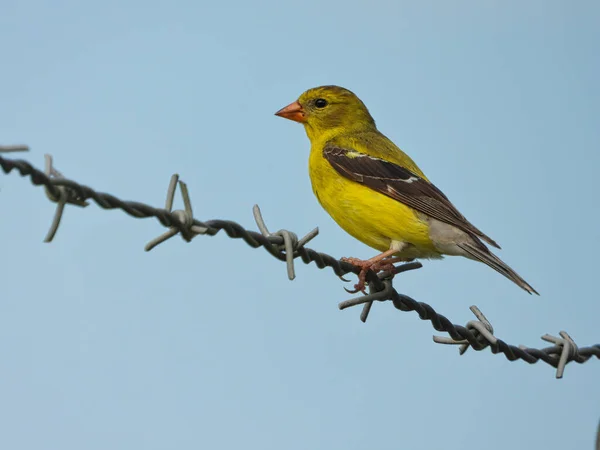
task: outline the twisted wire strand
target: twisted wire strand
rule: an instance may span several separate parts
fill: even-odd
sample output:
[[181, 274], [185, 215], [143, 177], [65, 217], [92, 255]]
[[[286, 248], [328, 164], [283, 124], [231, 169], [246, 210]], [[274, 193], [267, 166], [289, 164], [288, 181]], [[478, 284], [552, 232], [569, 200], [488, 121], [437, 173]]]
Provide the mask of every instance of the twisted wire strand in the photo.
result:
[[[556, 345], [540, 349], [511, 345], [497, 338], [492, 343], [482, 338], [481, 333], [463, 326], [454, 324], [446, 317], [438, 313], [429, 305], [397, 292], [390, 284], [370, 271], [367, 277], [372, 292], [386, 292], [386, 296], [372, 299], [378, 301], [391, 300], [395, 308], [401, 311], [415, 311], [421, 320], [429, 321], [435, 330], [448, 333], [454, 341], [467, 341], [474, 350], [480, 351], [489, 346], [493, 354], [502, 354], [510, 361], [521, 360], [533, 364], [541, 360], [553, 367], [559, 367], [562, 355], [565, 363], [573, 362], [584, 363], [594, 356], [600, 360], [600, 344], [583, 347], [576, 347], [570, 351], [568, 357], [563, 356], [564, 345]], [[164, 227], [174, 227], [184, 233], [190, 224], [183, 223], [175, 213], [134, 201], [124, 201], [110, 194], [96, 191], [89, 187], [64, 178], [52, 178], [26, 161], [7, 159], [0, 156], [0, 166], [7, 175], [16, 169], [22, 177], [28, 177], [33, 185], [46, 187], [49, 193], [56, 198], [60, 197], [60, 187], [64, 187], [75, 193], [80, 200], [92, 200], [102, 209], [119, 209], [136, 218], [156, 218]], [[206, 228], [205, 234], [213, 236], [223, 230], [230, 238], [241, 239], [253, 248], [262, 247], [277, 259], [286, 262], [286, 256], [279, 247], [284, 242], [281, 236], [266, 236], [260, 233], [246, 229], [236, 222], [218, 219], [202, 222], [194, 218], [193, 225]], [[336, 275], [342, 276], [350, 272], [358, 274], [360, 269], [355, 266], [309, 248], [302, 247], [295, 249], [294, 258], [300, 258], [304, 264], [314, 263], [319, 269], [331, 268]], [[420, 264], [413, 263], [398, 267], [397, 272], [418, 268]], [[361, 300], [355, 304], [367, 302]]]

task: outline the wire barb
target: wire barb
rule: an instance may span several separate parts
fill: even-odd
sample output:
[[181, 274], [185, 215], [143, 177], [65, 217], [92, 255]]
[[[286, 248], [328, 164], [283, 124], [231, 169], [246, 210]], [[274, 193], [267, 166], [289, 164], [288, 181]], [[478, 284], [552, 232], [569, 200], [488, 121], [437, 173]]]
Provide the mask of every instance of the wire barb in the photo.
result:
[[29, 147], [25, 145], [10, 145], [8, 146], [0, 146], [0, 153], [24, 152], [29, 151]]
[[[169, 230], [149, 242], [145, 247], [145, 251], [151, 251], [153, 248], [180, 233], [182, 237], [186, 242], [190, 242], [197, 235], [205, 234], [209, 231], [208, 227], [198, 225], [194, 223], [193, 211], [187, 186], [184, 182], [179, 180], [179, 174], [173, 174], [168, 187], [165, 205], [165, 210], [173, 214], [178, 218], [180, 226], [171, 226]], [[179, 185], [184, 205], [184, 210], [178, 210], [172, 211], [175, 196], [178, 184]]]
[[[498, 340], [493, 334], [494, 330], [492, 325], [476, 305], [471, 305], [470, 309], [476, 317], [478, 319], [470, 321], [466, 324], [466, 329], [472, 331], [478, 344], [476, 350], [481, 350], [490, 345], [496, 344]], [[456, 340], [450, 337], [437, 336], [433, 335], [433, 341], [436, 343], [448, 345], [460, 345], [459, 354], [462, 355], [467, 351], [469, 347], [474, 346], [466, 339]]]
[[564, 373], [565, 367], [568, 361], [577, 357], [578, 353], [578, 348], [574, 341], [566, 331], [559, 331], [560, 338], [547, 334], [543, 335], [540, 339], [552, 343], [561, 348], [560, 357], [556, 366], [556, 378], [561, 379]]
[[[395, 291], [392, 285], [392, 279], [394, 275], [404, 272], [421, 268], [422, 264], [419, 262], [411, 262], [394, 267], [393, 273], [386, 271], [376, 274], [377, 279], [372, 278], [368, 284], [369, 294], [347, 300], [338, 304], [338, 308], [341, 310], [364, 303], [364, 305], [359, 319], [364, 323], [366, 322], [374, 301], [382, 301], [389, 300], [391, 295]], [[376, 276], [372, 271], [368, 276], [373, 277]]]
[[[8, 174], [15, 170], [23, 177], [28, 177], [34, 186], [43, 186], [52, 197], [60, 199], [61, 195], [72, 195], [77, 201], [93, 200], [98, 207], [108, 210], [118, 209], [135, 218], [153, 218], [169, 229], [176, 228], [188, 243], [195, 234], [215, 235], [222, 231], [230, 238], [242, 240], [254, 248], [262, 247], [275, 258], [286, 262], [299, 256], [304, 264], [314, 263], [319, 269], [330, 268], [338, 277], [351, 272], [357, 274], [361, 269], [324, 253], [318, 252], [303, 245], [316, 235], [317, 229], [311, 232], [290, 249], [290, 243], [286, 251], [285, 237], [281, 234], [269, 233], [265, 225], [261, 232], [248, 230], [236, 222], [218, 219], [203, 222], [192, 218], [191, 203], [184, 183], [180, 184], [186, 208], [187, 219], [176, 211], [171, 211], [175, 190], [179, 180], [172, 177], [165, 210], [138, 202], [122, 200], [110, 194], [96, 191], [88, 186], [64, 178], [50, 166], [46, 173], [34, 167], [28, 161], [7, 159], [0, 155], [0, 167], [4, 173]], [[566, 333], [561, 332], [562, 339], [545, 336], [546, 340], [556, 342], [554, 346], [541, 349], [514, 346], [494, 337], [491, 325], [480, 312], [476, 313], [479, 322], [473, 321], [465, 327], [457, 325], [425, 303], [417, 301], [406, 295], [400, 294], [392, 285], [386, 274], [375, 275], [372, 271], [367, 274], [370, 294], [339, 304], [340, 309], [364, 303], [361, 320], [366, 320], [370, 307], [369, 302], [390, 300], [397, 310], [405, 312], [415, 311], [421, 320], [428, 321], [435, 330], [448, 333], [452, 341], [460, 345], [469, 344], [471, 348], [479, 351], [489, 347], [493, 354], [503, 354], [509, 361], [522, 360], [530, 364], [540, 361], [559, 369], [557, 375], [561, 376], [565, 365], [571, 362], [584, 363], [593, 357], [600, 359], [600, 344], [578, 348]], [[415, 262], [395, 267], [394, 274], [421, 267], [421, 263]], [[265, 224], [258, 209], [259, 224]], [[61, 194], [61, 188], [65, 189], [68, 194]], [[478, 322], [484, 325], [478, 328]], [[173, 235], [178, 233], [168, 230]]]
[[262, 215], [261, 211], [258, 205], [256, 203], [253, 208], [253, 213], [255, 221], [262, 235], [269, 239], [279, 235], [283, 240], [283, 244], [278, 245], [277, 250], [284, 253], [286, 262], [288, 276], [289, 280], [294, 280], [295, 276], [294, 259], [297, 255], [297, 251], [311, 240], [318, 235], [319, 231], [318, 227], [314, 229], [304, 236], [303, 238], [299, 239], [296, 234], [288, 230], [282, 229], [274, 233], [270, 233]]
[[[70, 204], [81, 207], [87, 207], [89, 203], [80, 198], [76, 192], [64, 186], [51, 186], [53, 187], [45, 186], [45, 193], [49, 200], [57, 204], [54, 216], [49, 230], [44, 240], [45, 243], [49, 243], [53, 240], [61, 221], [64, 210], [66, 204]], [[55, 179], [64, 179], [63, 174], [53, 167], [53, 159], [51, 155], [45, 153], [45, 173], [50, 180]]]
[[371, 304], [375, 301], [388, 301], [393, 291], [392, 281], [388, 279], [383, 280], [384, 289], [380, 290], [376, 290], [373, 284], [369, 283], [369, 294], [356, 297], [350, 299], [339, 303], [337, 307], [341, 310], [351, 307], [363, 304]]

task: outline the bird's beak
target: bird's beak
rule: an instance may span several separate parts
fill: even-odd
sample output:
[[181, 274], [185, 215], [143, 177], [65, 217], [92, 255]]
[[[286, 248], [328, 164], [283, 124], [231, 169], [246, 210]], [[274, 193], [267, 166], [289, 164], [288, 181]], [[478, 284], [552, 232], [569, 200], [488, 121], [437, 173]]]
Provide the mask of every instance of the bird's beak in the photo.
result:
[[306, 122], [305, 116], [305, 112], [303, 108], [297, 100], [276, 112], [275, 115], [291, 120], [302, 123]]

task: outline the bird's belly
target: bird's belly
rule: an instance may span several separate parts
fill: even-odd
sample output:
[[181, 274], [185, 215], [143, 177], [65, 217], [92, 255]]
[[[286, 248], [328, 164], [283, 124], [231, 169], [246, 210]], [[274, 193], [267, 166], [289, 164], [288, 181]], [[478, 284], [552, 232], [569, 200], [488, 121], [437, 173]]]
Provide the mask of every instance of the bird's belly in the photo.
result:
[[373, 190], [343, 177], [334, 170], [325, 160], [315, 161], [311, 157], [311, 181], [314, 193], [323, 207], [341, 228], [357, 239], [369, 246], [380, 251], [387, 251], [393, 241], [407, 243], [412, 245], [406, 247], [399, 255], [412, 258], [419, 257], [423, 258], [440, 257], [439, 253], [434, 246], [429, 237], [429, 227], [426, 219], [422, 218], [412, 209], [403, 204]]

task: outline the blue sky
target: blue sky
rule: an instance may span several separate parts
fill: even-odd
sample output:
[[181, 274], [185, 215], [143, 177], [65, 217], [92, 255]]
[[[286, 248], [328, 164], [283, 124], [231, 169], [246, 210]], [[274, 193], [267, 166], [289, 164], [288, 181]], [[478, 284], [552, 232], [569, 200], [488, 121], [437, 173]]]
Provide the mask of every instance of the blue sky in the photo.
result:
[[[124, 198], [162, 206], [171, 173], [177, 172], [187, 182], [198, 219], [228, 218], [254, 229], [251, 206], [258, 202], [271, 229], [289, 228], [300, 235], [319, 225], [321, 233], [310, 246], [333, 255], [369, 258], [375, 253], [340, 230], [313, 198], [307, 174], [308, 141], [301, 126], [272, 115], [309, 87], [334, 83], [355, 91], [369, 107], [380, 129], [405, 150], [468, 218], [502, 245], [500, 255], [542, 294], [533, 298], [484, 265], [452, 257], [398, 277], [396, 289], [432, 306], [458, 324], [473, 319], [467, 307], [476, 304], [493, 323], [497, 336], [511, 343], [543, 347], [540, 335], [567, 330], [580, 346], [599, 342], [596, 256], [600, 250], [597, 174], [600, 167], [600, 5], [591, 1], [389, 2], [204, 2], [108, 1], [98, 2], [4, 0], [0, 16], [0, 144], [30, 144], [26, 159], [42, 168], [44, 152], [53, 154], [57, 168], [70, 178]], [[461, 449], [481, 441], [487, 449], [592, 449], [600, 413], [599, 360], [568, 366], [563, 380], [556, 380], [550, 366], [511, 362], [486, 350], [459, 356], [456, 348], [433, 344], [431, 325], [386, 304], [376, 304], [366, 325], [358, 320], [359, 310], [338, 311], [336, 303], [349, 298], [332, 272], [298, 264], [296, 281], [287, 280], [285, 266], [265, 253], [223, 236], [196, 238], [190, 245], [177, 238], [145, 254], [144, 243], [165, 230], [154, 220], [136, 220], [118, 212], [69, 207], [53, 244], [42, 244], [55, 209], [40, 189], [15, 175], [0, 176], [2, 296], [0, 302], [0, 447], [10, 449], [230, 449]]]

